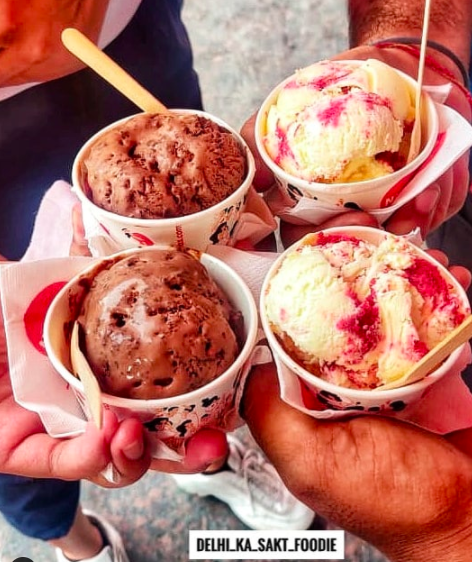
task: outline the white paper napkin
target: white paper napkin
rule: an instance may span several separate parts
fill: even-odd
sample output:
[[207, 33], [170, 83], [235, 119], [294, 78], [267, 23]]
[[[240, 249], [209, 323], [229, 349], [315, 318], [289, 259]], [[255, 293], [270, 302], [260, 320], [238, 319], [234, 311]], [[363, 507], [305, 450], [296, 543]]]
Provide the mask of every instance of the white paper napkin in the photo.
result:
[[[41, 343], [42, 323], [46, 309], [59, 282], [64, 283], [96, 258], [78, 258], [58, 257], [67, 255], [72, 234], [70, 216], [75, 199], [70, 193], [70, 186], [64, 182], [56, 182], [46, 194], [39, 209], [31, 245], [21, 263], [5, 265], [0, 268], [0, 282], [10, 362], [11, 377], [15, 398], [21, 405], [39, 414], [49, 434], [58, 437], [74, 435], [83, 431], [86, 418], [74, 395], [48, 361]], [[444, 433], [472, 426], [472, 396], [463, 382], [458, 371], [446, 377], [440, 383], [433, 385], [418, 405], [400, 416], [410, 421], [433, 431]], [[221, 246], [214, 246], [208, 251], [229, 265], [246, 281], [258, 303], [263, 279], [278, 254], [265, 252], [244, 252], [238, 249]], [[284, 399], [295, 404], [297, 385], [286, 376], [283, 369], [278, 370]], [[269, 355], [260, 350], [256, 355], [258, 362], [268, 361]], [[33, 317], [34, 322], [26, 329], [26, 319], [30, 324]], [[464, 356], [464, 365], [471, 359]], [[36, 303], [34, 307], [29, 307], [32, 302]], [[164, 451], [161, 458], [167, 458]]]

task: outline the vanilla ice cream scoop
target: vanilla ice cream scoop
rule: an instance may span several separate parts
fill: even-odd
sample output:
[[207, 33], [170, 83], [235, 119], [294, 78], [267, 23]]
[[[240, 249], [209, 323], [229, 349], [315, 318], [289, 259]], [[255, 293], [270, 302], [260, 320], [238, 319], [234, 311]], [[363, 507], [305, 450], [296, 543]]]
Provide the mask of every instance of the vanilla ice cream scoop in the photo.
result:
[[308, 371], [334, 384], [355, 389], [373, 389], [400, 379], [410, 368], [460, 324], [469, 312], [457, 291], [434, 263], [426, 259], [404, 238], [387, 234], [379, 246], [353, 236], [318, 233], [305, 238], [301, 244], [287, 254], [269, 281], [264, 299], [266, 317], [272, 330], [288, 354]]
[[292, 79], [285, 83], [267, 114], [266, 129], [263, 141], [267, 153], [277, 165], [291, 175], [306, 181], [325, 183], [341, 183], [368, 180], [388, 174], [402, 167], [406, 162], [411, 131], [414, 120], [414, 92], [401, 74], [389, 66], [377, 60], [357, 61], [332, 61], [326, 60], [297, 71]]

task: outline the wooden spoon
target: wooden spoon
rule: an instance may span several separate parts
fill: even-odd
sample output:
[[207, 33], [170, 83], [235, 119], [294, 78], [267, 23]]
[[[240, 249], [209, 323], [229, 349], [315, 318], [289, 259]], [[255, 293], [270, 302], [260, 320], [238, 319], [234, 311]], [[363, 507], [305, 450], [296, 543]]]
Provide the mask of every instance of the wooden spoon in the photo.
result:
[[421, 142], [421, 111], [422, 89], [425, 61], [430, 14], [430, 0], [425, 0], [425, 5], [423, 21], [422, 37], [420, 51], [420, 55], [418, 69], [418, 74], [416, 83], [415, 104], [415, 119], [411, 135], [409, 151], [407, 159], [407, 163], [411, 162], [420, 152]]
[[400, 379], [384, 385], [375, 390], [381, 391], [396, 388], [407, 385], [422, 379], [441, 364], [454, 350], [472, 338], [472, 315], [470, 315], [442, 341], [432, 349], [413, 367]]
[[154, 113], [169, 113], [168, 109], [149, 92], [145, 89], [134, 79], [84, 35], [79, 30], [72, 28], [68, 28], [63, 30], [61, 37], [64, 45], [68, 50], [108, 82], [145, 112]]
[[102, 409], [102, 402], [101, 391], [97, 380], [86, 358], [80, 349], [79, 336], [79, 324], [76, 320], [74, 324], [71, 337], [71, 361], [74, 374], [81, 381], [83, 385], [88, 406], [93, 420], [98, 428], [101, 429], [103, 420]]

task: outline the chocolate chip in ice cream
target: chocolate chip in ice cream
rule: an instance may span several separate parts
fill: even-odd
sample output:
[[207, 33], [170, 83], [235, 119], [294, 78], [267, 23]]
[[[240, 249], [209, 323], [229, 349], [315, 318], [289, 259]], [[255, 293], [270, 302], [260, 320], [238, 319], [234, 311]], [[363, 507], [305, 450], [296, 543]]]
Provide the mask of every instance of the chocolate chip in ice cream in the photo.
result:
[[172, 397], [194, 390], [212, 381], [228, 369], [239, 354], [240, 346], [237, 334], [241, 324], [241, 313], [235, 310], [224, 293], [210, 276], [200, 260], [188, 253], [172, 249], [154, 249], [122, 258], [96, 275], [84, 300], [79, 320], [84, 330], [84, 352], [104, 392], [126, 398], [151, 399]]
[[189, 215], [206, 209], [224, 200], [242, 184], [247, 173], [246, 158], [243, 148], [231, 132], [201, 114], [141, 114], [133, 117], [102, 134], [91, 146], [83, 160], [87, 196], [99, 207], [123, 216], [146, 219], [170, 218]]

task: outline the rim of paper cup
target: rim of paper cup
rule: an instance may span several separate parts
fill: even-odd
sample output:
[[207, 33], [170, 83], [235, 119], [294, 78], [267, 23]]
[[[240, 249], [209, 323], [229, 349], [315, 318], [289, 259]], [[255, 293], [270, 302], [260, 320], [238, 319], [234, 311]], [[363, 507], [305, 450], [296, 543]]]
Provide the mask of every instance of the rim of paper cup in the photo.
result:
[[[199, 252], [201, 261], [205, 268], [209, 265], [215, 265], [227, 277], [231, 279], [237, 291], [241, 294], [248, 303], [249, 313], [249, 318], [244, 317], [245, 339], [238, 356], [229, 368], [212, 381], [192, 391], [165, 398], [143, 399], [119, 397], [102, 391], [103, 402], [108, 405], [136, 410], [143, 410], [151, 408], [161, 408], [175, 406], [176, 402], [181, 403], [194, 401], [199, 399], [203, 393], [211, 393], [218, 389], [222, 380], [234, 377], [249, 358], [257, 339], [258, 323], [258, 314], [257, 307], [250, 289], [241, 277], [229, 266], [223, 261], [213, 256], [203, 252]], [[62, 362], [55, 352], [49, 337], [50, 327], [57, 305], [74, 285], [81, 279], [93, 273], [101, 263], [108, 262], [113, 263], [129, 256], [145, 252], [167, 249], [175, 251], [174, 247], [163, 244], [158, 244], [151, 246], [124, 250], [97, 260], [92, 264], [81, 271], [66, 283], [56, 295], [48, 309], [45, 317], [43, 335], [44, 343], [48, 358], [58, 373], [73, 387], [84, 394], [84, 388], [81, 382]]]
[[225, 207], [229, 199], [245, 192], [252, 184], [256, 169], [254, 157], [247, 143], [237, 131], [221, 119], [201, 110], [179, 109], [170, 109], [171, 113], [182, 114], [195, 114], [205, 117], [221, 126], [232, 133], [242, 148], [247, 161], [247, 171], [241, 185], [223, 200], [203, 210], [179, 217], [163, 218], [147, 218], [131, 217], [112, 212], [97, 205], [86, 195], [80, 181], [81, 162], [93, 143], [103, 135], [131, 119], [145, 113], [141, 112], [134, 114], [116, 121], [99, 130], [84, 143], [75, 157], [72, 168], [72, 179], [73, 189], [81, 203], [89, 207], [94, 215], [100, 214], [111, 221], [123, 223], [123, 225], [143, 227], [152, 227], [163, 225], [170, 227], [180, 225], [198, 218], [203, 218]]
[[[320, 233], [327, 234], [344, 234], [354, 236], [358, 236], [362, 239], [376, 243], [387, 235], [395, 235], [373, 227], [353, 226], [343, 226], [324, 229], [305, 236], [285, 250], [275, 261], [271, 266], [266, 275], [263, 282], [260, 295], [260, 316], [263, 329], [272, 349], [289, 369], [308, 383], [334, 394], [343, 394], [352, 398], [362, 400], [370, 396], [381, 397], [386, 400], [412, 394], [429, 386], [446, 375], [449, 369], [456, 361], [466, 344], [460, 346], [450, 354], [448, 358], [433, 371], [420, 380], [397, 388], [384, 390], [380, 387], [363, 390], [350, 388], [328, 382], [307, 370], [294, 360], [285, 350], [275, 335], [265, 314], [265, 297], [270, 281], [287, 255], [293, 252], [302, 245], [306, 238]], [[437, 266], [447, 280], [453, 284], [454, 288], [465, 305], [470, 308], [469, 301], [466, 292], [460, 284], [445, 267], [420, 248], [411, 243], [420, 256]]]
[[[350, 195], [362, 193], [376, 188], [373, 184], [377, 184], [383, 178], [387, 178], [391, 181], [399, 180], [404, 176], [416, 169], [423, 163], [432, 151], [436, 142], [439, 130], [439, 117], [433, 101], [428, 92], [422, 90], [422, 96], [426, 103], [429, 122], [429, 126], [432, 130], [427, 141], [413, 160], [401, 168], [383, 176], [361, 181], [324, 183], [305, 180], [289, 173], [275, 163], [266, 150], [260, 132], [266, 121], [268, 110], [275, 102], [279, 93], [286, 84], [293, 80], [296, 75], [295, 73], [275, 86], [265, 99], [260, 107], [256, 116], [255, 127], [255, 140], [258, 151], [264, 162], [276, 176], [280, 177], [287, 183], [306, 190], [307, 192], [314, 191], [331, 193], [336, 192], [340, 189], [356, 186], [356, 192]], [[416, 79], [393, 67], [389, 67], [396, 72], [414, 89], [416, 85]], [[356, 63], [360, 66], [365, 60], [339, 60], [332, 62], [343, 63]]]

